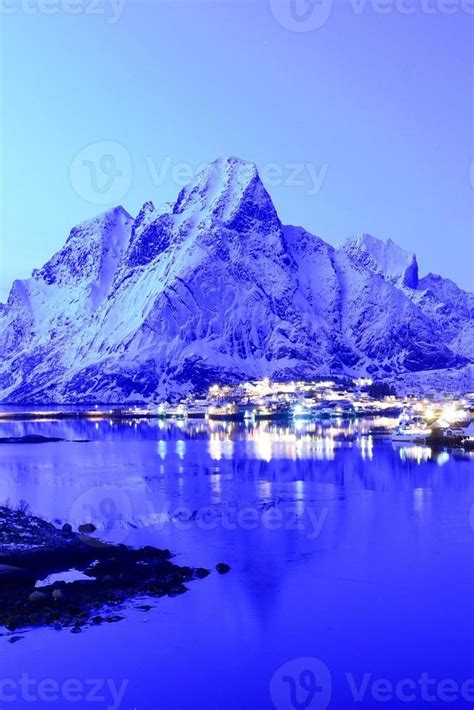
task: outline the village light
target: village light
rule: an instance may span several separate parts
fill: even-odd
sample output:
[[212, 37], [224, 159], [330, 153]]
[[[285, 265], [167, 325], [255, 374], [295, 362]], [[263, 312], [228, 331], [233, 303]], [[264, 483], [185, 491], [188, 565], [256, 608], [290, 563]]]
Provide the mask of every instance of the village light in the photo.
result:
[[465, 418], [465, 415], [463, 411], [456, 408], [455, 404], [450, 404], [444, 407], [442, 412], [441, 417], [447, 421], [452, 424], [453, 423], [461, 420]]

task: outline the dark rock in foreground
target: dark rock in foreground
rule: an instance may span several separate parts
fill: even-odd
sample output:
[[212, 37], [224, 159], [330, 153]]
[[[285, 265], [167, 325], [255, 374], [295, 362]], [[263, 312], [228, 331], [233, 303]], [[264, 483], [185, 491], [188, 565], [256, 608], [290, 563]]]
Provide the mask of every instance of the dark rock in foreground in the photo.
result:
[[[154, 597], [173, 596], [186, 592], [186, 582], [208, 576], [209, 570], [175, 565], [170, 560], [172, 553], [149, 546], [137, 549], [121, 545], [110, 545], [74, 532], [67, 525], [60, 529], [23, 511], [0, 507], [0, 625], [11, 631], [30, 626], [52, 626], [59, 629], [66, 627], [77, 633], [88, 625], [119, 621], [123, 618], [115, 612], [127, 601], [142, 595]], [[35, 589], [36, 580], [43, 580], [53, 573], [64, 572], [72, 569], [82, 572], [83, 578], [72, 582], [60, 581]], [[136, 607], [146, 612], [151, 606], [142, 604]]]
[[227, 574], [230, 570], [231, 569], [229, 565], [225, 563], [219, 563], [216, 565], [216, 569], [219, 574]]
[[96, 530], [96, 526], [91, 523], [87, 523], [79, 525], [78, 530], [81, 533], [87, 534], [91, 534], [95, 532]]
[[0, 444], [32, 444], [45, 443], [58, 442], [65, 441], [61, 438], [57, 437], [51, 437], [40, 435], [24, 435], [26, 436], [14, 437], [0, 437]]

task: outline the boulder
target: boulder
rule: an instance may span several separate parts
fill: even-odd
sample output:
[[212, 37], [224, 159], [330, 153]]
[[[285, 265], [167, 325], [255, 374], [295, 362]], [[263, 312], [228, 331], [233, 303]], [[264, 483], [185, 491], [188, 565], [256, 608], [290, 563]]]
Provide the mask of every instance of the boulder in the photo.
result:
[[219, 563], [216, 565], [216, 569], [219, 574], [225, 574], [229, 572], [231, 568], [230, 567], [228, 564], [224, 563]]
[[29, 595], [28, 599], [30, 602], [37, 603], [43, 603], [49, 600], [49, 598], [47, 594], [38, 590], [35, 590]]
[[80, 533], [87, 534], [91, 534], [95, 532], [97, 528], [96, 527], [93, 523], [86, 523], [79, 525], [78, 530]]

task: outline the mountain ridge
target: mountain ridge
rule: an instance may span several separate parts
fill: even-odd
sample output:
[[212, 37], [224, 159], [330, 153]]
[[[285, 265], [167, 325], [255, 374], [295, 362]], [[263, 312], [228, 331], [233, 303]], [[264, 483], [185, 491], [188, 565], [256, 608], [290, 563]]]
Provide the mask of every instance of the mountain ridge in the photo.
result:
[[338, 249], [300, 227], [283, 225], [253, 163], [227, 157], [207, 165], [179, 194], [176, 201], [159, 210], [146, 201], [135, 219], [119, 206], [73, 228], [63, 248], [29, 279], [13, 283], [7, 303], [0, 309], [0, 402], [128, 402], [178, 396], [187, 391], [204, 389], [216, 380], [232, 382], [268, 376], [278, 379], [310, 378], [328, 375], [369, 376], [396, 381], [403, 389], [403, 381], [431, 380], [433, 372], [449, 373], [450, 382], [469, 382], [474, 355], [472, 312], [474, 297], [446, 279], [429, 274], [419, 279], [417, 258], [389, 240], [385, 242], [366, 234], [351, 237]]

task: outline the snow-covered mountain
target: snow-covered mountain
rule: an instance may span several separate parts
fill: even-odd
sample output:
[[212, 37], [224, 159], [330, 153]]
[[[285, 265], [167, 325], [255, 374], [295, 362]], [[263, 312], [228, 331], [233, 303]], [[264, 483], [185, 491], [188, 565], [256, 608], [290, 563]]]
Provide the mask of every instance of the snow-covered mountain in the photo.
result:
[[474, 359], [473, 298], [450, 281], [430, 274], [419, 280], [417, 259], [390, 241], [384, 242], [367, 235], [351, 238], [338, 250], [300, 227], [283, 226], [253, 164], [230, 157], [210, 164], [180, 193], [175, 203], [157, 211], [151, 202], [145, 203], [135, 220], [120, 206], [74, 228], [62, 249], [28, 280], [14, 282], [7, 303], [0, 306], [0, 400], [6, 402], [119, 402], [158, 399], [205, 388], [216, 381], [232, 382], [254, 378], [308, 378], [328, 374], [369, 375], [415, 386], [428, 378], [441, 382], [449, 372], [450, 388], [470, 381]]

